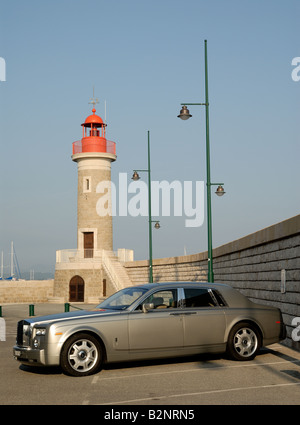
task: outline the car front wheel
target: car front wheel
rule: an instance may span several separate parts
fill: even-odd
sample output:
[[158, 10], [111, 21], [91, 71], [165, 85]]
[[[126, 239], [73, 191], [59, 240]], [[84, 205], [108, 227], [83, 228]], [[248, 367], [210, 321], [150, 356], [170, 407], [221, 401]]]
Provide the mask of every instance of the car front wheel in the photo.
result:
[[233, 327], [229, 335], [228, 339], [227, 348], [227, 352], [232, 359], [245, 361], [254, 359], [261, 346], [261, 339], [260, 334], [256, 327], [248, 323], [239, 323]]
[[102, 348], [98, 340], [90, 334], [80, 333], [69, 338], [64, 345], [61, 354], [61, 367], [66, 374], [74, 376], [87, 376], [92, 374], [99, 370], [103, 360]]

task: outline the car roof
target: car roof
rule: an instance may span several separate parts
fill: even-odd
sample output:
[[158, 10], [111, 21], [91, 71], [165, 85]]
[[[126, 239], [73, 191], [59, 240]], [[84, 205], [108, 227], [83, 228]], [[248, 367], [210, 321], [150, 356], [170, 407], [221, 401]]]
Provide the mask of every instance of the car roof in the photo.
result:
[[157, 289], [163, 289], [161, 290], [172, 288], [196, 287], [199, 288], [201, 287], [219, 290], [225, 298], [227, 304], [232, 307], [250, 307], [253, 303], [244, 295], [239, 291], [228, 284], [220, 283], [198, 282], [188, 281], [184, 281], [180, 282], [176, 281], [177, 282], [165, 282], [142, 284], [134, 287], [139, 288], [144, 288], [148, 290]]
[[165, 282], [153, 283], [149, 283], [138, 285], [135, 286], [149, 289], [167, 287], [165, 288], [171, 287], [175, 287], [196, 286], [200, 286], [217, 289], [227, 288], [231, 288], [229, 285], [222, 283], [197, 282], [191, 281], [177, 281], [173, 282]]

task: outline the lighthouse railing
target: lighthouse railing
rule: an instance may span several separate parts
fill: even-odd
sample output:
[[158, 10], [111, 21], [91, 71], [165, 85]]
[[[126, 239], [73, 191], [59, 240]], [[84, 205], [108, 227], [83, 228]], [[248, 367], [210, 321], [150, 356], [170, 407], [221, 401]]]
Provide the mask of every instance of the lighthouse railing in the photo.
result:
[[[95, 152], [104, 152], [116, 155], [116, 143], [112, 141], [106, 140], [105, 146], [105, 150], [104, 150], [102, 145], [99, 145], [99, 149], [97, 148], [96, 147]], [[72, 150], [73, 154], [83, 153], [82, 142], [82, 140], [77, 141], [73, 142], [72, 146]]]

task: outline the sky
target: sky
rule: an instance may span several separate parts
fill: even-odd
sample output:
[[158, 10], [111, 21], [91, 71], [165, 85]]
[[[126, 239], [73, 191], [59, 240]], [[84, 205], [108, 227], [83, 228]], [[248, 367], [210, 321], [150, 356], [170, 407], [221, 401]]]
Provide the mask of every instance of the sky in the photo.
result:
[[[2, 0], [0, 11], [0, 56], [5, 62], [5, 81], [0, 81], [0, 136], [1, 144], [0, 167], [0, 251], [4, 252], [5, 272], [8, 272], [10, 245], [13, 240], [21, 273], [30, 270], [54, 273], [56, 250], [77, 248], [77, 165], [71, 159], [73, 141], [80, 140], [82, 133], [81, 124], [91, 112], [90, 100], [94, 90], [99, 102], [96, 107], [98, 114], [107, 120], [107, 138], [116, 142], [117, 159], [112, 165], [112, 181], [118, 187], [120, 173], [128, 173], [128, 185], [134, 169], [147, 169], [147, 135], [149, 130], [151, 149], [151, 177], [153, 181], [206, 182], [205, 111], [204, 106], [190, 106], [191, 119], [184, 121], [177, 118], [182, 103], [205, 103], [204, 54], [204, 39], [208, 48], [209, 125], [210, 135], [211, 177], [213, 182], [223, 182], [226, 193], [223, 197], [212, 196], [213, 248], [299, 214], [299, 138], [300, 82], [292, 78], [293, 59], [300, 56], [299, 33], [300, 4], [298, 0], [191, 0], [184, 2], [177, 0], [67, 0], [40, 1], [36, 0]], [[202, 196], [205, 206], [203, 224], [197, 227], [185, 227], [186, 216], [155, 216], [162, 228], [153, 230], [153, 258], [192, 254], [207, 250], [206, 196]], [[148, 217], [121, 217], [117, 215], [113, 217], [114, 233], [114, 249], [123, 248], [132, 249], [136, 260], [148, 258]]]

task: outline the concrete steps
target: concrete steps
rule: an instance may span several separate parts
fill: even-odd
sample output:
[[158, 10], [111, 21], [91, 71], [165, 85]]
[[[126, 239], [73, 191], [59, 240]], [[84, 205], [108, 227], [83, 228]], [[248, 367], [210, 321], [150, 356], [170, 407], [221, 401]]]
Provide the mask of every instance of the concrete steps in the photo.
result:
[[116, 290], [120, 290], [126, 287], [132, 286], [133, 284], [124, 266], [120, 262], [116, 256], [113, 251], [103, 251], [103, 267], [105, 271], [109, 277]]

